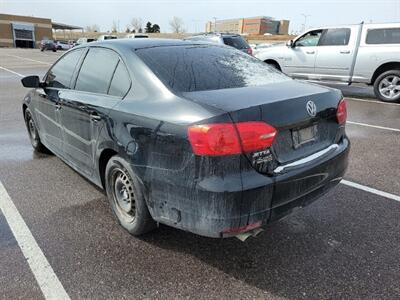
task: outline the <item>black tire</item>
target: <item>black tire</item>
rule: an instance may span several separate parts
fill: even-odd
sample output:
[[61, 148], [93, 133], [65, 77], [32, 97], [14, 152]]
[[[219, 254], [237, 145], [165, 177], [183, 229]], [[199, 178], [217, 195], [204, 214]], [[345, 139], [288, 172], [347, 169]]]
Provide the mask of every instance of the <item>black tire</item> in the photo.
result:
[[[377, 98], [385, 102], [400, 102], [400, 89], [396, 88], [396, 86], [400, 86], [400, 70], [390, 70], [383, 73], [377, 77], [374, 83], [374, 92]], [[397, 78], [397, 82], [395, 85], [391, 84], [395, 79], [393, 78]]]
[[32, 146], [34, 150], [40, 153], [44, 153], [48, 154], [51, 153], [42, 143], [40, 139], [39, 133], [37, 129], [36, 124], [32, 116], [32, 114], [28, 107], [25, 111], [24, 115], [25, 123], [27, 127], [28, 133]]
[[120, 225], [124, 228], [131, 234], [135, 236], [141, 235], [152, 230], [156, 227], [156, 224], [149, 213], [145, 199], [141, 182], [135, 174], [130, 166], [124, 159], [117, 155], [115, 155], [108, 161], [105, 172], [105, 186], [108, 199], [113, 212]]

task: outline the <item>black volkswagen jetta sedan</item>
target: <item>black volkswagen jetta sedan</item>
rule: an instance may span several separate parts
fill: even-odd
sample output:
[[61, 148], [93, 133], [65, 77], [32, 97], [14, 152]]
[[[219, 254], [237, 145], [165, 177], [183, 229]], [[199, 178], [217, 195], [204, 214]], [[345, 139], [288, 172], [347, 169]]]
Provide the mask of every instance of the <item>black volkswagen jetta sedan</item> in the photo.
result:
[[33, 88], [23, 100], [23, 112], [32, 145], [36, 151], [52, 152], [85, 177], [106, 191], [111, 207], [119, 223], [134, 236], [142, 234], [162, 223], [208, 237], [228, 237], [254, 233], [261, 227], [281, 218], [296, 208], [307, 205], [339, 183], [347, 167], [350, 144], [345, 132], [346, 105], [339, 91], [293, 80], [254, 58], [231, 47], [175, 40], [138, 39], [134, 40], [116, 40], [82, 45], [67, 52], [50, 68], [41, 82], [37, 76], [29, 76], [22, 79], [23, 86]]

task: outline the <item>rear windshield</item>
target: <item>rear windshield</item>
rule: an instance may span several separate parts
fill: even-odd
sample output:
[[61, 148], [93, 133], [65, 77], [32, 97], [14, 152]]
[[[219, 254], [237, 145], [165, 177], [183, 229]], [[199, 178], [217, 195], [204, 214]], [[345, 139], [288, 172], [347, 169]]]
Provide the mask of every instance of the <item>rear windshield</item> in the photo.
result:
[[372, 29], [368, 30], [366, 41], [367, 44], [400, 44], [400, 28], [383, 28], [381, 29]]
[[167, 86], [171, 89], [177, 92], [185, 92], [213, 90], [263, 85], [290, 80], [288, 77], [277, 71], [261, 61], [249, 55], [226, 46], [208, 45], [195, 45], [193, 46], [183, 46], [161, 47], [150, 48], [137, 50], [136, 53], [144, 62], [158, 77]]
[[231, 46], [237, 49], [245, 49], [250, 48], [246, 41], [241, 37], [239, 36], [235, 36], [237, 37], [224, 37], [223, 40], [225, 45]]

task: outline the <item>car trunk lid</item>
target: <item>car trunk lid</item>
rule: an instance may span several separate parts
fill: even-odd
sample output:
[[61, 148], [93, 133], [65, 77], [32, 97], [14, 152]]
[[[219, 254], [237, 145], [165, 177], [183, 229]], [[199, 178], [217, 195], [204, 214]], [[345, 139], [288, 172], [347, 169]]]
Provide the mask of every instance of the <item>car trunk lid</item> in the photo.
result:
[[[300, 159], [327, 148], [338, 139], [339, 125], [336, 120], [336, 109], [341, 96], [340, 91], [311, 84], [291, 80], [284, 82], [261, 86], [185, 93], [185, 97], [197, 102], [209, 105], [229, 112], [233, 122], [263, 121], [275, 127], [278, 133], [271, 149], [254, 153], [246, 153], [246, 156], [257, 171], [270, 175], [277, 166], [286, 164]], [[308, 104], [315, 110], [315, 114], [307, 108]]]

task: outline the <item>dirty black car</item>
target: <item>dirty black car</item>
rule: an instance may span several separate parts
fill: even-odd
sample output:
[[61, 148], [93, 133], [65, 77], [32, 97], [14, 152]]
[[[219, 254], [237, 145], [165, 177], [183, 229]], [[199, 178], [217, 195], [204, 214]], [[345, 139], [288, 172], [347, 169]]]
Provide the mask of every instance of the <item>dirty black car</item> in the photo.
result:
[[208, 237], [222, 237], [250, 235], [294, 210], [310, 203], [339, 183], [346, 169], [350, 143], [345, 133], [346, 105], [340, 93], [336, 90], [292, 80], [249, 55], [227, 46], [172, 40], [135, 39], [91, 43], [74, 48], [61, 57], [49, 70], [41, 82], [36, 75], [22, 78], [23, 86], [33, 88], [23, 100], [23, 113], [32, 145], [36, 151], [53, 152], [79, 173], [106, 191], [112, 210], [120, 224], [133, 235], [140, 235], [162, 223]]

